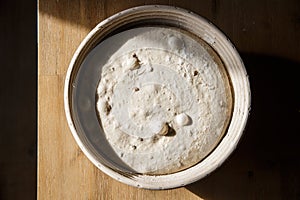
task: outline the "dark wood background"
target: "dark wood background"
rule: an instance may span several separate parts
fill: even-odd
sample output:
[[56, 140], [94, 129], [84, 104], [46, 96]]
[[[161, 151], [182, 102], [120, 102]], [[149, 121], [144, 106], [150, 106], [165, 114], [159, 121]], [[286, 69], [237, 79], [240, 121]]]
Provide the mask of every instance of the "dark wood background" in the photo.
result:
[[36, 175], [37, 151], [36, 147], [37, 105], [36, 90], [37, 92], [37, 5], [36, 1], [20, 1], [0, 0], [0, 200], [21, 199], [35, 199], [36, 195]]
[[[229, 159], [218, 169], [207, 177], [185, 187], [191, 192], [203, 199], [300, 199], [300, 147], [298, 139], [300, 132], [300, 81], [298, 72], [300, 67], [300, 0], [255, 0], [251, 1], [233, 0], [207, 0], [195, 1], [175, 0], [139, 1], [135, 0], [117, 1], [110, 0], [98, 1], [91, 1], [77, 0], [71, 3], [80, 5], [71, 10], [65, 9], [71, 1], [59, 0], [55, 8], [47, 6], [55, 3], [44, 4], [40, 7], [41, 11], [51, 16], [92, 29], [103, 18], [130, 7], [147, 4], [164, 4], [182, 7], [190, 10], [210, 20], [226, 34], [236, 46], [242, 57], [249, 75], [252, 93], [252, 108], [246, 131], [238, 147]], [[1, 64], [0, 99], [0, 199], [36, 199], [37, 127], [37, 9], [37, 1], [8, 1], [0, 0], [0, 60]], [[100, 14], [96, 7], [99, 3], [106, 8]], [[78, 12], [85, 17], [78, 18]]]

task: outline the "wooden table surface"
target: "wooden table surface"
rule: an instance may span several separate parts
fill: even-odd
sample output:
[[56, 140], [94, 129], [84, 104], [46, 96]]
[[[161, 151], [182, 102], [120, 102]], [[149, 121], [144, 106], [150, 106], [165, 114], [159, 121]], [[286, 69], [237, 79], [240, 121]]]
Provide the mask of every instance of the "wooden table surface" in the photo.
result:
[[[53, 1], [39, 0], [38, 5], [38, 199], [168, 199], [172, 200], [193, 199], [261, 199], [296, 199], [300, 197], [300, 176], [298, 170], [300, 166], [299, 148], [296, 142], [296, 133], [300, 133], [299, 128], [296, 124], [299, 118], [299, 88], [295, 85], [300, 85], [296, 73], [300, 60], [300, 5], [296, 1], [245, 1], [231, 0], [223, 1], [213, 0], [209, 1], [161, 0], [146, 1], [130, 0], [119, 1], [113, 0], [59, 0]], [[131, 7], [146, 4], [162, 4], [179, 6], [188, 9], [205, 17], [218, 26], [232, 41], [240, 52], [244, 61], [249, 74], [253, 98], [251, 116], [244, 136], [238, 147], [231, 157], [218, 169], [206, 178], [185, 187], [169, 190], [155, 191], [139, 189], [117, 182], [96, 168], [85, 156], [76, 144], [68, 127], [64, 111], [63, 94], [65, 74], [73, 54], [84, 37], [102, 20], [120, 11]]]

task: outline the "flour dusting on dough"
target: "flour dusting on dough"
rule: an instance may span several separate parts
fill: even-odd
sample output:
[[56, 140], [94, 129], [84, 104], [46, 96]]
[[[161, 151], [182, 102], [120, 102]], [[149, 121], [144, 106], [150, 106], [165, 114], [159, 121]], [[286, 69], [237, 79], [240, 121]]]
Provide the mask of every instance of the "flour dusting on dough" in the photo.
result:
[[[101, 78], [97, 91], [98, 98], [97, 108], [106, 137], [114, 150], [126, 164], [136, 171], [149, 174], [160, 174], [173, 173], [193, 166], [209, 154], [221, 139], [224, 134], [230, 119], [231, 113], [232, 101], [229, 82], [221, 62], [216, 54], [210, 50], [208, 45], [176, 29], [157, 27], [148, 27], [129, 30], [115, 35], [104, 41], [110, 44], [114, 50], [111, 56], [102, 69]], [[119, 37], [129, 38], [121, 47], [114, 47], [114, 39]]]

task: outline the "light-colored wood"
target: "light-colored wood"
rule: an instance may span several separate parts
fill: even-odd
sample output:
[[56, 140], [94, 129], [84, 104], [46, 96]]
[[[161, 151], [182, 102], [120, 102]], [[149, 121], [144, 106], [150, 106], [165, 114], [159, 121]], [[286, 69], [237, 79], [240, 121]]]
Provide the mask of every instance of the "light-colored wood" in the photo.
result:
[[[181, 0], [154, 0], [150, 1], [128, 0], [121, 1], [111, 0], [39, 0], [38, 19], [38, 167], [38, 199], [45, 199], [223, 199], [297, 199], [299, 192], [299, 151], [294, 151], [298, 148], [297, 137], [299, 127], [295, 122], [299, 108], [297, 103], [297, 73], [300, 59], [299, 20], [299, 4], [296, 0], [280, 1], [248, 1], [232, 0], [228, 1], [208, 0], [193, 1]], [[66, 123], [63, 107], [63, 94], [64, 76], [74, 51], [85, 36], [95, 25], [105, 18], [122, 10], [135, 6], [155, 3], [160, 4], [170, 4], [189, 9], [207, 18], [217, 25], [233, 42], [240, 52], [244, 53], [243, 58], [249, 71], [251, 84], [254, 90], [254, 104], [251, 114], [248, 129], [238, 148], [225, 164], [206, 178], [183, 188], [163, 191], [151, 191], [134, 188], [115, 181], [93, 166], [78, 148]], [[3, 64], [5, 80], [11, 81], [13, 77], [21, 77], [27, 74], [21, 72], [23, 68], [16, 68], [25, 59], [21, 59], [16, 65], [9, 60], [7, 64]], [[18, 132], [23, 138], [24, 132], [11, 129], [4, 134], [16, 137]], [[9, 44], [13, 48], [12, 59], [18, 59], [15, 54], [18, 46]], [[20, 191], [7, 180], [7, 187], [12, 188], [16, 192]], [[24, 34], [23, 29], [24, 20], [21, 20], [22, 28], [18, 28], [20, 35]], [[16, 73], [12, 74], [8, 66], [15, 66]], [[20, 110], [14, 111], [23, 121], [25, 117], [19, 114]], [[12, 111], [7, 108], [5, 113], [10, 116]], [[277, 87], [281, 88], [281, 93], [277, 93]], [[25, 89], [26, 85], [15, 87]], [[20, 147], [19, 143], [12, 143], [16, 146]], [[9, 24], [18, 24], [14, 21]], [[27, 172], [23, 165], [22, 170]], [[10, 105], [15, 105], [13, 100]], [[18, 2], [18, 6], [23, 5]]]
[[[48, 9], [58, 10], [61, 9], [71, 9], [78, 6], [62, 6], [59, 1], [48, 3], [45, 1], [39, 1], [38, 32], [38, 100], [38, 199], [144, 199], [202, 199], [185, 188], [180, 188], [171, 190], [155, 191], [139, 189], [120, 183], [105, 175], [88, 160], [81, 151], [73, 138], [68, 126], [64, 112], [63, 99], [64, 80], [66, 71], [74, 52], [82, 40], [91, 29], [79, 23], [72, 23], [67, 20], [63, 20], [44, 11], [44, 6], [56, 6]], [[82, 13], [74, 13], [74, 16], [78, 17], [78, 21], [85, 20], [88, 15], [82, 18]], [[93, 18], [93, 24], [102, 20], [106, 16], [102, 15], [97, 18]], [[104, 5], [99, 4], [98, 11]], [[82, 6], [80, 11], [84, 12], [85, 10]]]

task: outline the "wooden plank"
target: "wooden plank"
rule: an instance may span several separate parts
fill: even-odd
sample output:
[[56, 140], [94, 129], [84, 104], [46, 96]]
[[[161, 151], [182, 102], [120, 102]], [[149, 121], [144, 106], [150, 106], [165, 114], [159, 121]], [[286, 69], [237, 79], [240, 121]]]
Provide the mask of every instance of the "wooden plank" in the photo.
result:
[[39, 144], [38, 149], [38, 199], [167, 199], [181, 199], [201, 199], [184, 188], [161, 191], [154, 191], [135, 188], [121, 183], [104, 174], [89, 161], [83, 154], [75, 142], [68, 128], [64, 113], [63, 102], [63, 89], [64, 75], [39, 75], [39, 91], [38, 95], [40, 98], [39, 105], [39, 119], [38, 138]]
[[[120, 1], [110, 0], [93, 0], [89, 1], [81, 0], [58, 0], [54, 1], [40, 0], [38, 11], [38, 199], [45, 199], [203, 199], [280, 199], [285, 196], [296, 197], [299, 193], [299, 181], [295, 178], [294, 183], [290, 183], [288, 178], [283, 178], [284, 174], [290, 177], [299, 177], [299, 173], [294, 166], [299, 166], [299, 159], [293, 159], [284, 157], [285, 161], [278, 161], [277, 155], [291, 155], [300, 156], [296, 151], [292, 151], [296, 140], [283, 143], [282, 138], [278, 139], [281, 132], [274, 129], [270, 130], [275, 123], [278, 127], [283, 122], [282, 127], [290, 124], [284, 120], [281, 114], [290, 114], [291, 110], [267, 113], [262, 108], [266, 107], [264, 99], [275, 100], [274, 107], [284, 102], [291, 107], [295, 105], [282, 98], [278, 100], [273, 99], [274, 93], [273, 82], [290, 88], [291, 99], [295, 99], [295, 79], [282, 81], [281, 77], [277, 74], [266, 72], [262, 68], [271, 69], [285, 67], [293, 72], [300, 65], [276, 57], [284, 58], [300, 62], [299, 18], [300, 7], [296, 0], [267, 2], [269, 1], [244, 1], [234, 0], [222, 1], [214, 0], [210, 1], [160, 0], [143, 1], [133, 0]], [[97, 169], [82, 153], [75, 142], [67, 125], [63, 105], [63, 90], [65, 74], [73, 54], [84, 37], [95, 25], [107, 17], [127, 8], [145, 4], [167, 4], [182, 7], [193, 11], [207, 18], [221, 28], [236, 46], [240, 52], [246, 53], [245, 62], [249, 72], [254, 93], [254, 107], [246, 136], [239, 146], [239, 150], [219, 169], [207, 178], [185, 187], [171, 190], [159, 191], [154, 191], [139, 189], [117, 182]], [[290, 127], [288, 133], [291, 138], [296, 137]], [[269, 77], [269, 86], [266, 86], [265, 77]], [[271, 115], [275, 115], [279, 119], [274, 120]], [[284, 77], [289, 77], [287, 71]], [[268, 116], [272, 118], [267, 121]], [[293, 116], [298, 115], [293, 112]], [[287, 170], [292, 166], [292, 170]]]
[[[167, 199], [202, 199], [184, 188], [162, 191], [153, 191], [135, 188], [118, 182], [104, 174], [87, 159], [76, 144], [68, 127], [66, 120], [64, 111], [63, 98], [64, 81], [66, 70], [75, 50], [85, 36], [91, 29], [79, 23], [72, 23], [67, 20], [62, 20], [56, 16], [40, 10], [43, 9], [54, 9], [51, 11], [61, 14], [65, 14], [61, 11], [67, 8], [66, 13], [78, 17], [78, 21], [86, 21], [88, 14], [84, 14], [86, 11], [84, 5], [71, 4], [70, 2], [53, 2], [39, 1], [39, 14], [38, 67], [38, 176], [38, 199]], [[93, 26], [100, 21], [105, 18], [105, 14], [96, 15], [90, 22]], [[116, 12], [127, 7], [107, 9], [106, 13]], [[79, 9], [80, 13], [71, 13], [75, 9]], [[98, 8], [103, 13], [102, 3]]]

